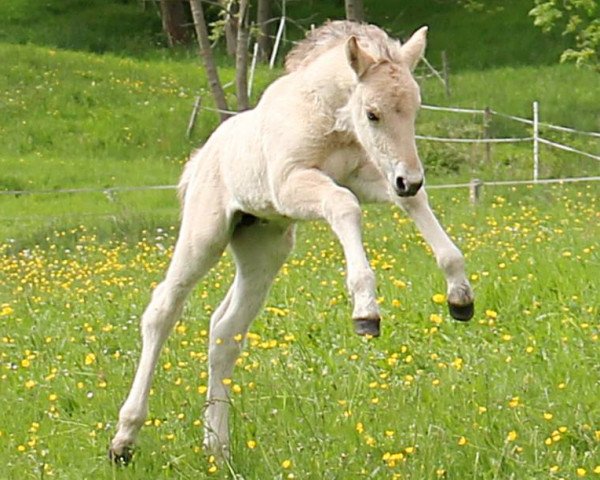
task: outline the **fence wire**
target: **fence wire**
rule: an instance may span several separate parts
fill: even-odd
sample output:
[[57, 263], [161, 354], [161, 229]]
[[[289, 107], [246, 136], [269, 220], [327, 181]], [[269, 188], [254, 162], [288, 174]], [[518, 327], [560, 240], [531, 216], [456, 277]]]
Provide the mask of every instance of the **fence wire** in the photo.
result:
[[[0, 191], [0, 196], [21, 196], [101, 193], [110, 198], [115, 194], [121, 192], [160, 190], [169, 190], [176, 189], [177, 185], [154, 185], [152, 186], [121, 186], [101, 188], [78, 188], [31, 190], [6, 190]], [[483, 144], [506, 143], [538, 142], [548, 146], [596, 160], [600, 162], [600, 156], [539, 137], [493, 138], [449, 138], [432, 136], [416, 135], [417, 140], [447, 143]], [[520, 117], [501, 113], [493, 110], [476, 109], [457, 107], [446, 107], [430, 105], [422, 105], [423, 110], [467, 114], [490, 114], [529, 125], [535, 125], [534, 121]], [[542, 179], [511, 181], [486, 181], [482, 182], [485, 186], [508, 185], [566, 183], [600, 180], [600, 177], [589, 176], [584, 177], [557, 179]], [[537, 125], [563, 132], [579, 134], [600, 138], [600, 132], [581, 131], [566, 127], [545, 123], [538, 121]], [[239, 112], [231, 110], [224, 110], [199, 104], [199, 109], [213, 112], [234, 115]], [[470, 182], [460, 184], [434, 185], [427, 186], [431, 189], [460, 188], [471, 186]]]

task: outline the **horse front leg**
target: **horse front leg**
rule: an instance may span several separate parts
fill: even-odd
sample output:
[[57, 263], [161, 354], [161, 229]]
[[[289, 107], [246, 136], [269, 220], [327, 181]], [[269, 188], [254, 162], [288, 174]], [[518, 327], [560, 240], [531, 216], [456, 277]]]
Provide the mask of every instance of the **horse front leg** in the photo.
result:
[[453, 318], [463, 321], [471, 320], [474, 313], [474, 294], [465, 273], [465, 261], [462, 253], [445, 232], [432, 211], [429, 204], [426, 192], [422, 189], [413, 197], [400, 197], [396, 200], [412, 219], [428, 244], [432, 248], [438, 264], [444, 273], [447, 281], [447, 300], [450, 314]]
[[352, 316], [356, 333], [360, 335], [380, 336], [380, 313], [376, 298], [376, 281], [362, 244], [361, 223], [361, 209], [357, 198], [349, 189], [339, 186], [329, 177], [322, 172], [315, 169], [299, 169], [291, 173], [279, 189], [278, 198], [280, 212], [292, 218], [309, 220], [320, 219], [327, 221], [340, 242], [345, 256], [347, 267], [347, 286], [353, 305]]

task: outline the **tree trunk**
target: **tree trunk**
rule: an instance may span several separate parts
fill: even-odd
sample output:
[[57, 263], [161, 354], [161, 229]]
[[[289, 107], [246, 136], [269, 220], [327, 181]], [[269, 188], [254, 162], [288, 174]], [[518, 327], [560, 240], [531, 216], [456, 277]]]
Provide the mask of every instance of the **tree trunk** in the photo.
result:
[[363, 0], [345, 0], [345, 4], [346, 16], [347, 20], [359, 22], [364, 22], [364, 17]]
[[258, 0], [257, 11], [257, 22], [259, 29], [258, 43], [259, 47], [259, 57], [262, 62], [268, 62], [270, 58], [273, 44], [271, 37], [272, 28], [270, 23], [272, 12], [272, 0]]
[[188, 42], [189, 38], [188, 30], [185, 26], [186, 20], [184, 5], [183, 0], [160, 0], [160, 10], [163, 30], [167, 38], [169, 47], [185, 44]]
[[[212, 52], [201, 0], [189, 0], [192, 13], [201, 55], [205, 68], [212, 94], [218, 109], [223, 110], [227, 110], [228, 108], [224, 91], [221, 84]], [[221, 122], [228, 118], [229, 114], [223, 112], [219, 112]]]
[[225, 13], [225, 22], [224, 29], [227, 54], [232, 57], [236, 56], [237, 48], [237, 30], [238, 24], [236, 16], [238, 12], [238, 2], [235, 0], [219, 0]]
[[238, 105], [238, 111], [242, 111], [250, 108], [248, 94], [247, 69], [248, 71], [248, 40], [249, 36], [248, 25], [248, 0], [240, 0], [238, 19], [237, 32], [236, 70], [236, 86]]

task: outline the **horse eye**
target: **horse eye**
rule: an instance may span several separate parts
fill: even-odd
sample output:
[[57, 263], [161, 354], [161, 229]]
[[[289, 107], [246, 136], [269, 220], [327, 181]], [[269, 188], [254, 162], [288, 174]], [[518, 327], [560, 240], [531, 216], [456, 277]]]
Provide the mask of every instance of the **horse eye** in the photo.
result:
[[367, 117], [369, 121], [375, 122], [379, 121], [379, 116], [373, 112], [371, 111], [367, 111]]

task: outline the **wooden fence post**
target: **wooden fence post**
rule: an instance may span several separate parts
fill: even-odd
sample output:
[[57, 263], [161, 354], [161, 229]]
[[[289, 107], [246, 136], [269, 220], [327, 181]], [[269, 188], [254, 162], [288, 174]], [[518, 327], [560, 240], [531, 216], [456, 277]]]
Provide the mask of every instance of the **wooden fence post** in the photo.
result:
[[476, 205], [481, 197], [482, 189], [484, 183], [479, 179], [472, 179], [469, 186], [470, 194], [470, 204]]

